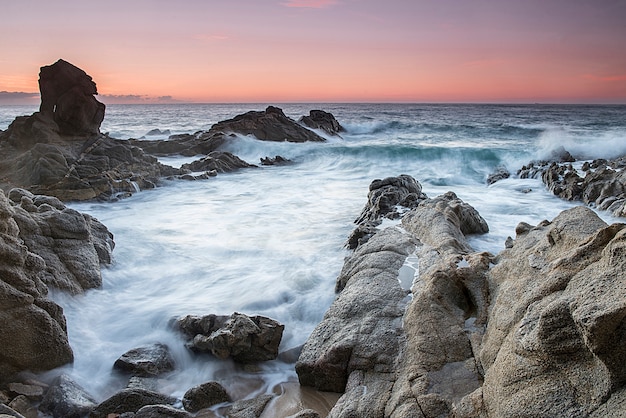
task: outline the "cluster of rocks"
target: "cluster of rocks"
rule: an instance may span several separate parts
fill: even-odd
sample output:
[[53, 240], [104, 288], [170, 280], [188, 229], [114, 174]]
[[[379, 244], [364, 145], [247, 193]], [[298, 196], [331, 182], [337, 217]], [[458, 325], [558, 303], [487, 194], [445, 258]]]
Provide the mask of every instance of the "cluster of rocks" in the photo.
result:
[[552, 221], [544, 221], [535, 226], [521, 222], [507, 248], [497, 255], [475, 252], [466, 240], [467, 235], [487, 232], [488, 226], [476, 210], [450, 192], [429, 200], [407, 176], [373, 181], [368, 202], [360, 219], [379, 224], [386, 211], [376, 208], [376, 196], [381, 184], [398, 189], [385, 191], [393, 208], [409, 194], [412, 209], [400, 214], [400, 225], [383, 229], [372, 227], [370, 239], [357, 243], [337, 279], [338, 296], [304, 346], [295, 367], [301, 384], [343, 394], [328, 417], [428, 417], [571, 416], [612, 417], [626, 414], [626, 361], [626, 280], [623, 276], [626, 224], [607, 225], [591, 210], [581, 206], [561, 213]]
[[[35, 416], [40, 411], [55, 418], [105, 418], [115, 416], [152, 418], [159, 417], [190, 417], [194, 414], [205, 410], [201, 416], [213, 417], [211, 410], [220, 409], [221, 413], [234, 417], [259, 416], [275, 395], [263, 395], [248, 399], [234, 399], [219, 382], [210, 381], [188, 389], [181, 400], [159, 392], [159, 380], [176, 370], [176, 364], [168, 346], [160, 342], [135, 348], [121, 355], [114, 363], [112, 369], [128, 378], [127, 387], [98, 403], [93, 396], [66, 374], [61, 374], [47, 384], [32, 378], [8, 384], [6, 391], [1, 392], [7, 402], [0, 402], [0, 414], [9, 414], [13, 416]], [[189, 339], [187, 345], [193, 352], [208, 353], [219, 359], [229, 358], [237, 363], [248, 364], [277, 359], [284, 326], [269, 318], [234, 313], [229, 316], [210, 315], [202, 316], [186, 316], [172, 320], [173, 327]]]
[[[139, 190], [154, 188], [163, 178], [178, 178], [188, 180], [207, 179], [217, 174], [255, 166], [219, 149], [238, 135], [253, 135], [259, 140], [301, 142], [326, 140], [311, 129], [320, 129], [331, 135], [336, 135], [343, 129], [332, 114], [316, 109], [299, 123], [286, 116], [280, 108], [270, 106], [264, 111], [252, 111], [215, 124], [209, 131], [201, 131], [194, 134], [173, 135], [167, 140], [122, 140], [100, 133], [100, 126], [104, 118], [105, 106], [94, 97], [97, 93], [96, 83], [84, 71], [62, 59], [55, 63], [41, 68], [39, 82], [42, 101], [39, 111], [30, 116], [18, 116], [6, 131], [0, 131], [0, 184], [5, 191], [15, 187], [21, 187], [34, 193], [54, 196], [65, 201], [100, 199], [109, 200], [128, 196]], [[180, 168], [176, 168], [160, 163], [155, 156], [199, 156], [199, 160]]]

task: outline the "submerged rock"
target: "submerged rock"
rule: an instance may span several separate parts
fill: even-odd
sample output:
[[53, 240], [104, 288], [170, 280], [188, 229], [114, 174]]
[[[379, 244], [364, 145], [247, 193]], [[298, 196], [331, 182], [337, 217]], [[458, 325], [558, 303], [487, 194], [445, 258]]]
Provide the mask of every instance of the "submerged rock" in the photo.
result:
[[148, 345], [132, 349], [125, 353], [115, 361], [113, 368], [121, 371], [128, 372], [135, 376], [146, 377], [154, 377], [174, 370], [175, 366], [174, 361], [167, 346], [163, 344], [158, 343], [156, 344]]
[[249, 316], [239, 313], [234, 313], [230, 316], [223, 316], [209, 315], [201, 317], [197, 316], [186, 316], [175, 321], [175, 326], [189, 338], [187, 345], [193, 351], [210, 353], [221, 359], [232, 358], [235, 362], [249, 363], [272, 360], [277, 358], [278, 350], [284, 329], [283, 325], [272, 319], [260, 316]]

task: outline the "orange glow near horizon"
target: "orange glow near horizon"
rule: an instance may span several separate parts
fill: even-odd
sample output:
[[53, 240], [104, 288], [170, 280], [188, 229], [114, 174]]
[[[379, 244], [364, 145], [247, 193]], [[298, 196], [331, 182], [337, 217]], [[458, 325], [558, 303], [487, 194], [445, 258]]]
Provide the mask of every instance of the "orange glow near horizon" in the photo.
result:
[[[373, 0], [277, 0], [261, 4], [252, 0], [229, 2], [188, 1], [182, 8], [161, 0], [111, 1], [106, 4], [86, 4], [77, 0], [66, 0], [62, 9], [42, 0], [10, 3], [0, 18], [0, 37], [13, 40], [5, 45], [0, 64], [0, 104], [22, 93], [36, 93], [39, 68], [62, 58], [85, 70], [97, 84], [103, 102], [503, 102], [626, 103], [626, 58], [622, 52], [626, 31], [620, 17], [626, 15], [626, 6], [619, 4], [591, 5], [581, 2], [530, 0], [524, 3], [450, 0], [439, 2], [393, 0], [385, 3]], [[56, 25], [60, 18], [72, 23]]]

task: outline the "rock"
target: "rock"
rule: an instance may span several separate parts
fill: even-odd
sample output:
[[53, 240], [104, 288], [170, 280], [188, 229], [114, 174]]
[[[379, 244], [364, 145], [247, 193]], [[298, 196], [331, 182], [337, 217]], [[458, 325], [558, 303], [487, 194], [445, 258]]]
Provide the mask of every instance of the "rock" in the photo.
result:
[[63, 374], [56, 378], [46, 393], [39, 407], [41, 411], [49, 414], [55, 418], [81, 418], [86, 416], [96, 407], [97, 403], [92, 396], [88, 393], [67, 375]]
[[310, 409], [305, 409], [289, 417], [290, 418], [321, 418], [318, 412], [314, 410]]
[[8, 417], [11, 418], [11, 417], [16, 418], [25, 418], [23, 415], [9, 407], [9, 406], [2, 404], [0, 404], [0, 418], [4, 418]]
[[161, 130], [157, 128], [158, 129], [153, 129], [146, 133], [146, 136], [155, 136], [168, 135], [168, 137], [171, 133], [169, 129]]
[[47, 298], [48, 289], [44, 282], [48, 276], [46, 263], [42, 257], [30, 251], [20, 237], [21, 232], [15, 217], [16, 211], [4, 194], [0, 190], [0, 327], [3, 331], [0, 340], [2, 351], [0, 358], [0, 382], [10, 379], [17, 373], [24, 370], [39, 371], [49, 370], [73, 361], [73, 354], [68, 342], [65, 319], [62, 308]]
[[260, 159], [261, 165], [267, 166], [272, 165], [286, 165], [292, 163], [292, 161], [278, 155], [273, 158], [268, 157], [262, 158]]
[[256, 418], [260, 417], [269, 401], [270, 401], [275, 397], [272, 395], [262, 395], [255, 398], [244, 400], [240, 400], [233, 403], [227, 410], [226, 415], [230, 418]]
[[19, 395], [10, 402], [8, 406], [13, 410], [17, 412], [27, 418], [37, 418], [39, 415], [36, 407], [25, 395]]
[[37, 196], [22, 189], [13, 189], [9, 195], [13, 218], [19, 228], [19, 236], [29, 250], [42, 258], [45, 265], [45, 272], [42, 276], [42, 281], [48, 285], [74, 294], [81, 293], [85, 290], [100, 287], [102, 282], [100, 270], [100, 266], [109, 264], [114, 246], [113, 235], [97, 219], [69, 208], [57, 199], [49, 196]]
[[196, 412], [202, 409], [207, 408], [220, 403], [231, 402], [230, 396], [227, 393], [223, 386], [216, 382], [208, 382], [189, 389], [184, 395], [182, 401], [184, 407], [187, 411]]
[[[330, 412], [329, 417], [352, 416], [448, 416], [455, 404], [480, 387], [482, 377], [476, 363], [473, 348], [479, 341], [488, 313], [489, 292], [486, 276], [491, 260], [490, 254], [473, 252], [464, 235], [488, 230], [486, 223], [474, 209], [450, 192], [437, 198], [420, 200], [419, 204], [402, 217], [402, 229], [389, 227], [375, 234], [348, 257], [337, 280], [338, 296], [305, 344], [296, 366], [300, 384], [322, 390], [344, 393]], [[414, 278], [409, 292], [400, 283], [401, 269]], [[419, 265], [407, 264], [412, 257]]]
[[190, 418], [194, 416], [187, 412], [173, 407], [168, 405], [147, 405], [138, 410], [134, 417], [135, 418]]
[[115, 361], [113, 368], [122, 371], [128, 372], [135, 376], [146, 377], [158, 376], [171, 371], [175, 369], [174, 361], [167, 346], [163, 344], [157, 343], [136, 348], [128, 351]]
[[310, 128], [322, 130], [328, 134], [333, 136], [337, 136], [345, 130], [331, 113], [320, 110], [310, 110], [309, 116], [304, 116], [300, 118], [299, 122]]
[[490, 185], [498, 181], [509, 178], [510, 177], [510, 173], [506, 167], [500, 166], [498, 167], [497, 167], [494, 173], [490, 174], [487, 178], [487, 184]]
[[19, 395], [23, 395], [30, 399], [36, 400], [40, 400], [42, 397], [44, 392], [44, 388], [40, 385], [27, 384], [21, 383], [11, 383], [7, 386], [11, 392]]
[[421, 200], [427, 199], [426, 195], [422, 193], [422, 187], [415, 179], [407, 175], [399, 175], [401, 176], [374, 180], [369, 186], [368, 202], [361, 214], [354, 223], [361, 225], [367, 223], [380, 224], [382, 218], [395, 219], [400, 218], [403, 213], [417, 206]]
[[39, 75], [39, 85], [41, 96], [40, 112], [54, 114], [54, 120], [63, 134], [72, 135], [83, 135], [98, 134], [100, 126], [104, 118], [105, 110], [105, 105], [96, 100], [93, 95], [97, 95], [96, 83], [83, 70], [61, 59], [51, 65], [41, 67]]
[[257, 167], [247, 163], [231, 153], [225, 152], [213, 151], [203, 158], [190, 163], [184, 164], [180, 167], [184, 170], [187, 170], [195, 172], [203, 171], [208, 172], [214, 171], [220, 173], [225, 173], [234, 171], [243, 168]]
[[139, 389], [124, 389], [101, 403], [90, 413], [89, 418], [108, 418], [108, 414], [120, 414], [126, 412], [136, 412], [143, 407], [149, 405], [172, 405], [176, 402], [175, 398], [151, 391]]
[[190, 156], [201, 155], [207, 155], [214, 151], [217, 151], [220, 147], [226, 143], [229, 137], [220, 132], [214, 132], [200, 131], [193, 134], [172, 135], [166, 140], [142, 140], [132, 139], [128, 140], [129, 143], [142, 149], [143, 151], [153, 155], [161, 156], [176, 155]]
[[[489, 274], [494, 296], [480, 355], [481, 364], [484, 370], [483, 399], [488, 416], [517, 415], [586, 416], [598, 408], [626, 380], [626, 302], [626, 281], [621, 273], [625, 266], [626, 230], [624, 224], [607, 225], [587, 208], [577, 207], [560, 213], [552, 222], [543, 222], [531, 229], [523, 228], [516, 238], [514, 246], [502, 252]], [[624, 415], [625, 411], [613, 411], [614, 416]]]
[[240, 313], [233, 313], [230, 317], [226, 316], [207, 315], [203, 317], [187, 316], [177, 320], [175, 326], [190, 338], [187, 345], [193, 351], [210, 353], [219, 358], [224, 359], [230, 357], [235, 361], [241, 363], [251, 363], [276, 359], [278, 355], [278, 350], [284, 329], [283, 325], [272, 319], [260, 316], [249, 317]]
[[268, 106], [265, 111], [251, 111], [231, 119], [219, 122], [211, 127], [210, 132], [236, 133], [242, 135], [252, 135], [258, 139], [266, 141], [290, 142], [325, 141], [325, 139], [286, 116], [281, 109], [273, 106]]

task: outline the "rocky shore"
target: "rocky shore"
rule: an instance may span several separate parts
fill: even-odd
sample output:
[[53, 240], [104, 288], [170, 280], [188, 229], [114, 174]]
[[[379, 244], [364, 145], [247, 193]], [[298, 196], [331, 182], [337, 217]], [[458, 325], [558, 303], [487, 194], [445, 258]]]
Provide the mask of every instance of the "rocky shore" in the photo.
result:
[[[196, 180], [255, 166], [221, 149], [236, 134], [272, 141], [325, 141], [322, 135], [340, 135], [343, 129], [331, 114], [315, 110], [296, 123], [275, 107], [241, 115], [194, 134], [173, 136], [164, 141], [114, 139], [98, 131], [106, 108], [95, 99], [96, 85], [85, 72], [61, 60], [40, 70], [41, 108], [35, 115], [19, 117], [0, 136], [0, 179], [0, 328], [3, 332], [0, 355], [0, 417], [266, 417], [278, 416], [305, 417], [610, 417], [626, 415], [626, 238], [626, 224], [607, 225], [589, 208], [581, 205], [535, 225], [520, 223], [499, 254], [474, 251], [467, 238], [490, 230], [477, 210], [452, 192], [429, 198], [418, 181], [409, 175], [372, 180], [366, 202], [345, 245], [352, 250], [335, 282], [336, 299], [303, 346], [287, 352], [278, 352], [284, 326], [271, 318], [241, 314], [172, 317], [170, 325], [193, 355], [232, 361], [244, 368], [275, 359], [294, 365], [300, 384], [284, 383], [273, 392], [248, 399], [239, 397], [222, 382], [212, 381], [188, 388], [180, 399], [159, 392], [158, 382], [178, 367], [167, 345], [160, 343], [137, 347], [121, 355], [110, 368], [128, 382], [126, 388], [99, 402], [64, 373], [47, 380], [39, 374], [74, 361], [62, 308], [47, 297], [50, 288], [76, 295], [101, 286], [101, 267], [111, 263], [114, 237], [100, 221], [67, 207], [64, 201], [98, 199], [117, 200], [137, 190], [155, 187], [165, 178]], [[530, 163], [516, 175], [542, 179], [553, 194], [625, 216], [624, 159], [578, 163], [563, 149], [550, 161]], [[196, 161], [179, 169], [163, 165], [156, 157], [168, 155], [199, 156]], [[490, 178], [490, 184], [511, 176], [503, 169]], [[289, 163], [278, 155], [267, 164]]]

